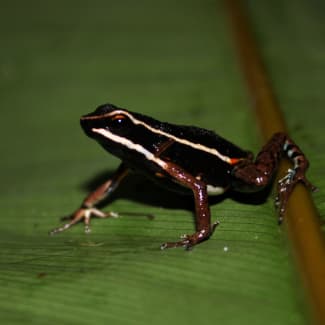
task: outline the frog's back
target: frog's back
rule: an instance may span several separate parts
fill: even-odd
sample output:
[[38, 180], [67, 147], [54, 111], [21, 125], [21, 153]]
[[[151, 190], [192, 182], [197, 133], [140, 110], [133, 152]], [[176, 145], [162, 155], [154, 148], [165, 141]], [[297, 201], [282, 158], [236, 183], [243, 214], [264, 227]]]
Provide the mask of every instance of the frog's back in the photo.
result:
[[162, 127], [164, 131], [178, 138], [183, 139], [194, 144], [199, 148], [202, 146], [202, 148], [213, 149], [218, 152], [222, 155], [231, 158], [245, 158], [248, 156], [248, 152], [240, 148], [231, 142], [217, 134], [213, 131], [198, 127], [195, 126], [177, 125], [166, 123], [164, 123], [163, 127]]
[[231, 181], [231, 171], [234, 166], [234, 162], [238, 159], [246, 158], [251, 154], [241, 149], [212, 131], [192, 126], [182, 126], [165, 123], [161, 126], [161, 131], [170, 134], [174, 141], [170, 146], [159, 155], [160, 159], [173, 162], [198, 179], [215, 188], [220, 189], [224, 189], [228, 187]]

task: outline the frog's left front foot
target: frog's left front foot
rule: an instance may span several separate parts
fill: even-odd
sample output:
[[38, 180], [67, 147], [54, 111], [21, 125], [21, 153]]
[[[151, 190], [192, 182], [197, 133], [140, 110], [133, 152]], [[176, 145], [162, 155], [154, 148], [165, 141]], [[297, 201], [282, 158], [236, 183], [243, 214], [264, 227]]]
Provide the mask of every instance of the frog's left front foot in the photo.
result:
[[69, 222], [61, 226], [54, 229], [49, 232], [50, 235], [54, 235], [58, 233], [62, 232], [70, 228], [74, 225], [78, 223], [83, 220], [84, 221], [84, 225], [85, 233], [89, 233], [91, 231], [90, 226], [90, 220], [92, 216], [95, 216], [101, 218], [107, 218], [112, 217], [116, 218], [120, 215], [114, 212], [108, 212], [106, 213], [96, 208], [80, 208], [71, 215], [71, 217], [65, 218], [62, 219], [64, 220], [68, 219], [70, 221]]
[[317, 187], [309, 182], [305, 175], [305, 171], [300, 169], [289, 169], [287, 174], [283, 178], [278, 181], [278, 187], [277, 189], [278, 193], [275, 199], [275, 204], [279, 211], [279, 217], [278, 221], [280, 225], [282, 223], [285, 211], [286, 211], [287, 203], [292, 192], [297, 183], [300, 182], [310, 190], [313, 192], [317, 191]]
[[181, 240], [176, 242], [168, 242], [164, 243], [160, 246], [161, 250], [168, 248], [184, 247], [187, 251], [188, 250], [192, 249], [195, 245], [200, 243], [208, 239], [213, 233], [215, 229], [219, 224], [218, 220], [217, 222], [213, 223], [210, 229], [203, 229], [194, 233], [194, 234], [190, 235], [186, 235], [186, 234], [181, 236]]

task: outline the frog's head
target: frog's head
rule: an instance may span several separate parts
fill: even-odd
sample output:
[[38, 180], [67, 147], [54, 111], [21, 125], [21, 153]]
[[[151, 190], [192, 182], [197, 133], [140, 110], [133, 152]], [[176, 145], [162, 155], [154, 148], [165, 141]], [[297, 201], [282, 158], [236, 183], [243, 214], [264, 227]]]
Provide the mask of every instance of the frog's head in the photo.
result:
[[103, 141], [108, 140], [104, 133], [116, 135], [121, 136], [125, 136], [129, 129], [132, 128], [132, 124], [133, 124], [128, 116], [129, 112], [123, 109], [121, 109], [111, 104], [105, 104], [100, 106], [93, 112], [88, 114], [81, 117], [80, 123], [84, 131], [88, 136], [97, 140], [100, 142]]
[[123, 157], [132, 151], [137, 151], [138, 148], [145, 143], [152, 142], [156, 135], [152, 133], [151, 129], [156, 126], [158, 122], [150, 118], [115, 106], [111, 104], [105, 104], [100, 106], [92, 113], [82, 116], [80, 122], [83, 129], [87, 135], [97, 141], [107, 150], [123, 159]]

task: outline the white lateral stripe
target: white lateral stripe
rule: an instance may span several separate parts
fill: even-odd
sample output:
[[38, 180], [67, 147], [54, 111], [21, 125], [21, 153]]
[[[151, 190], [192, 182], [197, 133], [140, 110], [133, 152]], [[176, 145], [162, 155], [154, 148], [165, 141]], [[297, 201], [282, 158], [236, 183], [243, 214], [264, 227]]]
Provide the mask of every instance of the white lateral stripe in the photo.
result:
[[109, 131], [105, 129], [101, 129], [93, 128], [92, 131], [101, 135], [111, 140], [121, 144], [131, 149], [136, 151], [145, 156], [145, 158], [156, 163], [158, 165], [164, 169], [166, 169], [167, 165], [164, 161], [158, 158], [148, 150], [142, 146], [138, 144], [136, 144], [129, 140], [123, 137], [116, 135]]
[[135, 124], [140, 125], [138, 124], [142, 125], [149, 130], [154, 133], [162, 135], [172, 139], [175, 141], [186, 145], [199, 150], [204, 151], [211, 154], [216, 156], [220, 159], [230, 164], [231, 164], [231, 159], [227, 156], [222, 155], [220, 152], [213, 148], [210, 148], [201, 144], [195, 143], [192, 142], [175, 136], [171, 134], [158, 129], [156, 129], [141, 121], [135, 118], [129, 113], [123, 110], [116, 110], [108, 114], [108, 116], [118, 114], [123, 114], [129, 117], [131, 121]]
[[208, 184], [207, 187], [207, 191], [209, 195], [220, 195], [224, 193], [225, 191], [226, 190], [222, 187], [214, 186]]
[[[142, 146], [138, 144], [136, 144], [131, 141], [127, 139], [114, 134], [106, 129], [92, 128], [92, 131], [99, 134], [111, 140], [121, 144], [131, 149], [136, 151], [145, 156], [145, 158], [155, 163], [165, 170], [167, 169], [168, 165], [167, 163], [160, 159], [155, 156], [148, 150]], [[207, 191], [209, 195], [219, 195], [223, 193], [224, 193], [225, 189], [221, 187], [209, 185], [208, 183], [207, 187]]]

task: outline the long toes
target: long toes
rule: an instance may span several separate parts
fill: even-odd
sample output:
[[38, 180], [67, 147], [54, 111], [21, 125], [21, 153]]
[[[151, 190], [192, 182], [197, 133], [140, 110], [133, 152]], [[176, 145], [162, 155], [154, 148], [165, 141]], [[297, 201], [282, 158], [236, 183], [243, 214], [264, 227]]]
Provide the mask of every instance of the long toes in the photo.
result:
[[57, 234], [66, 230], [71, 227], [72, 224], [68, 223], [66, 224], [65, 224], [62, 226], [58, 227], [54, 229], [49, 232], [49, 236], [50, 234], [51, 236]]
[[168, 248], [172, 248], [183, 247], [187, 250], [189, 250], [190, 249], [192, 245], [191, 245], [189, 240], [180, 240], [182, 241], [172, 242], [166, 242], [164, 243], [160, 246], [161, 250], [164, 250]]
[[306, 187], [312, 192], [317, 192], [318, 190], [318, 188], [311, 183], [306, 179], [304, 179], [303, 182]]

